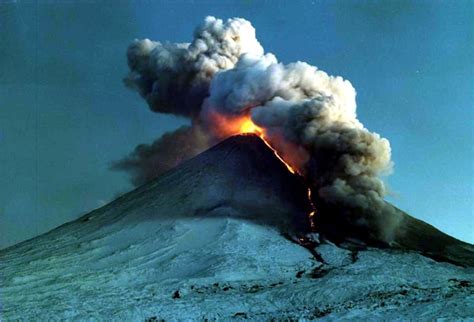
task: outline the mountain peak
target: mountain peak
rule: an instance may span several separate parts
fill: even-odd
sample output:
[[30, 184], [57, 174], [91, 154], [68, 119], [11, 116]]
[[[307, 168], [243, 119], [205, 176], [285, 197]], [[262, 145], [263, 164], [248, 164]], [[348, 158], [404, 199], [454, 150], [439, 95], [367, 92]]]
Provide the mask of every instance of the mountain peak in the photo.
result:
[[[428, 320], [437, 317], [458, 318], [469, 317], [468, 294], [473, 292], [474, 278], [471, 270], [444, 263], [439, 263], [413, 252], [390, 252], [370, 247], [363, 250], [341, 248], [328, 241], [313, 249], [323, 260], [316, 258], [305, 248], [285, 238], [283, 234], [308, 229], [307, 215], [312, 209], [303, 179], [291, 173], [260, 138], [254, 135], [239, 135], [230, 138], [146, 184], [74, 221], [36, 238], [0, 251], [0, 265], [2, 313], [5, 320], [54, 320], [58, 319], [101, 320], [215, 319], [248, 318], [259, 320], [282, 319], [351, 318], [362, 319], [416, 317], [422, 312]], [[336, 213], [325, 213], [320, 221], [323, 234], [336, 241], [339, 230]], [[418, 233], [419, 222], [410, 222], [408, 236]], [[426, 236], [432, 236], [431, 228], [423, 230]], [[342, 279], [350, 288], [340, 288]]]

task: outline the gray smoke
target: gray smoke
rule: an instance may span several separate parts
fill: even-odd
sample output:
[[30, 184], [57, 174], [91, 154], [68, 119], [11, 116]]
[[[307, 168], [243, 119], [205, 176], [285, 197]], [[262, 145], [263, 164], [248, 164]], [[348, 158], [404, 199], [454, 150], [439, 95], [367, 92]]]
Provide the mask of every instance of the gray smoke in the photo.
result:
[[366, 129], [356, 116], [356, 92], [350, 82], [338, 76], [334, 77], [304, 62], [298, 62], [285, 65], [278, 62], [274, 55], [265, 53], [255, 37], [255, 30], [248, 21], [238, 18], [230, 19], [226, 22], [209, 16], [196, 30], [192, 44], [164, 44], [147, 40], [135, 41], [128, 50], [128, 60], [131, 71], [126, 81], [144, 97], [153, 111], [186, 116], [200, 124], [201, 144], [193, 147], [195, 136], [193, 129], [166, 136], [147, 148], [139, 147], [131, 157], [122, 162], [122, 167], [135, 173], [135, 183], [144, 182], [161, 171], [160, 159], [169, 166], [166, 143], [175, 140], [192, 142], [188, 146], [171, 154], [174, 161], [180, 153], [183, 160], [203, 149], [222, 134], [221, 126], [214, 116], [233, 118], [246, 116], [264, 130], [264, 136], [285, 160], [289, 160], [309, 182], [319, 198], [330, 204], [336, 204], [360, 213], [368, 214], [369, 221], [384, 223], [379, 214], [388, 212], [384, 199], [386, 188], [379, 176], [391, 173], [392, 165], [389, 141]]
[[[217, 74], [211, 82], [209, 96], [204, 103], [202, 114], [204, 120], [214, 113], [230, 115], [250, 114], [254, 123], [265, 129], [265, 137], [284, 159], [289, 160], [307, 178], [319, 197], [329, 203], [345, 209], [353, 209], [353, 213], [363, 213], [368, 225], [375, 223], [389, 227], [394, 225], [386, 218], [380, 218], [377, 214], [391, 212], [383, 198], [386, 193], [386, 188], [380, 176], [391, 172], [392, 168], [390, 144], [387, 140], [367, 130], [356, 117], [356, 93], [350, 82], [339, 77], [330, 76], [311, 65], [301, 62], [284, 65], [278, 62], [274, 55], [268, 54], [259, 56], [244, 54], [234, 68]], [[389, 236], [391, 228], [383, 233]]]
[[134, 41], [128, 48], [127, 55], [130, 72], [124, 81], [128, 86], [137, 90], [147, 101], [152, 111], [193, 117], [199, 114], [202, 102], [209, 95], [209, 85], [216, 72], [233, 68], [242, 54], [247, 53], [262, 55], [264, 50], [255, 38], [255, 30], [248, 21], [240, 18], [230, 19], [225, 23], [221, 20], [213, 17], [207, 17], [201, 26], [196, 29], [192, 43], [163, 43], [152, 41], [148, 39]]
[[137, 186], [148, 181], [179, 163], [201, 152], [215, 142], [215, 138], [203, 131], [200, 122], [201, 105], [209, 93], [210, 83], [217, 72], [233, 68], [243, 53], [262, 55], [264, 50], [255, 37], [255, 30], [248, 21], [238, 18], [230, 19], [226, 22], [212, 17], [207, 17], [201, 25], [196, 28], [192, 43], [162, 43], [147, 39], [134, 41], [127, 50], [127, 58], [130, 71], [124, 81], [127, 86], [137, 91], [147, 102], [152, 112], [167, 113], [186, 117], [191, 120], [191, 127], [168, 133], [150, 145], [140, 145], [129, 156], [113, 165], [114, 169], [126, 170], [131, 173], [133, 183]]
[[147, 182], [170, 169], [174, 168], [182, 162], [196, 155], [209, 147], [209, 137], [199, 126], [195, 125], [193, 126], [184, 126], [172, 132], [165, 133], [164, 135], [149, 145], [145, 144], [138, 145], [130, 155], [114, 164], [111, 168], [119, 170], [124, 170], [132, 174], [132, 183], [137, 186], [141, 185]]

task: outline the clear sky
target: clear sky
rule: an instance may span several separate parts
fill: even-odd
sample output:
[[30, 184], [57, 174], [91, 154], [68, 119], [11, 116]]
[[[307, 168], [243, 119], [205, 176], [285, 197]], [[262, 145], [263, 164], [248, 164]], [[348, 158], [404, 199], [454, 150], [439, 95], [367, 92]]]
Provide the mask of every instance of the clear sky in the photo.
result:
[[358, 92], [357, 98], [359, 119], [371, 130], [391, 140], [395, 171], [387, 180], [392, 192], [389, 200], [405, 211], [460, 239], [474, 243], [474, 162], [473, 130], [474, 112], [474, 1], [464, 1], [205, 1], [19, 1], [0, 1], [0, 248], [35, 236], [101, 205], [132, 188], [125, 174], [109, 170], [110, 163], [122, 157], [140, 143], [148, 143], [163, 133], [184, 123], [175, 117], [153, 114], [139, 96], [123, 86], [122, 79], [127, 71], [125, 53], [128, 43], [136, 37], [175, 42], [190, 42], [194, 28], [207, 14], [222, 18], [242, 17], [251, 21], [265, 50], [274, 53], [282, 62], [305, 61], [329, 73], [349, 79]]

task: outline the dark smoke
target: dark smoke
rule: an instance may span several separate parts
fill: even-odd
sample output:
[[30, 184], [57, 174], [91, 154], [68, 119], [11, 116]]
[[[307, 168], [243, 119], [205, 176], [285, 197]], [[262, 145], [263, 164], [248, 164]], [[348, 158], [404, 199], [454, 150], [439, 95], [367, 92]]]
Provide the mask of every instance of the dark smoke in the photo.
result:
[[175, 167], [182, 162], [198, 154], [203, 151], [209, 146], [208, 137], [198, 126], [184, 126], [173, 132], [168, 132], [151, 144], [142, 144], [136, 147], [134, 151], [127, 157], [115, 163], [112, 167], [113, 169], [124, 170], [132, 174], [132, 183], [137, 186], [141, 185], [147, 182], [170, 169]]
[[193, 42], [181, 44], [155, 42], [148, 39], [134, 41], [128, 48], [127, 55], [130, 72], [124, 81], [127, 86], [137, 91], [147, 102], [152, 111], [160, 113], [168, 113], [189, 118], [193, 126], [168, 133], [150, 145], [139, 145], [129, 156], [115, 164], [112, 168], [127, 171], [132, 175], [132, 183], [140, 185], [209, 147], [213, 139], [210, 135], [203, 131], [199, 121], [203, 101], [209, 94], [210, 83], [217, 72], [233, 68], [242, 54], [249, 53], [262, 56], [263, 49], [255, 38], [255, 30], [248, 21], [238, 18], [230, 19], [226, 22], [212, 17], [207, 17], [195, 31]]
[[[349, 216], [358, 217], [361, 224], [395, 226], [380, 214], [390, 212], [383, 199], [386, 193], [386, 188], [380, 176], [391, 172], [392, 166], [390, 144], [387, 140], [366, 129], [356, 116], [356, 92], [350, 82], [340, 77], [331, 76], [315, 67], [303, 62], [298, 62], [284, 65], [272, 54], [265, 54], [255, 35], [255, 30], [248, 21], [238, 18], [230, 19], [226, 22], [209, 16], [196, 30], [192, 44], [164, 44], [147, 40], [135, 41], [128, 49], [128, 61], [131, 71], [125, 82], [137, 90], [146, 100], [153, 111], [185, 116], [201, 126], [182, 129], [164, 136], [150, 146], [139, 146], [132, 155], [118, 163], [117, 167], [132, 172], [134, 184], [141, 184], [201, 151], [216, 140], [216, 115], [232, 118], [250, 116], [253, 122], [264, 129], [265, 138], [283, 157], [298, 154], [299, 170], [310, 183], [318, 198], [326, 203], [349, 209]], [[390, 228], [383, 238], [390, 240]]]
[[164, 44], [147, 39], [134, 41], [128, 48], [127, 55], [130, 72], [124, 81], [128, 86], [137, 90], [148, 103], [152, 111], [191, 117], [198, 116], [203, 100], [209, 95], [209, 85], [215, 73], [224, 70], [233, 68], [243, 53], [250, 53], [258, 55], [263, 54], [263, 49], [255, 38], [255, 30], [248, 21], [239, 18], [231, 19], [224, 24], [222, 20], [212, 17], [207, 17], [201, 26], [195, 29], [193, 43], [168, 43]]

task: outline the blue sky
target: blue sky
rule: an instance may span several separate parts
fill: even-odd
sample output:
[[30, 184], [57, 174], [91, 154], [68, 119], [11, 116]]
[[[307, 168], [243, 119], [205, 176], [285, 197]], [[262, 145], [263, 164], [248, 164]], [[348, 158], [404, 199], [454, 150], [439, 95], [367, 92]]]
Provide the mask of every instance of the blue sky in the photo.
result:
[[474, 1], [261, 1], [241, 0], [236, 1], [51, 1], [45, 2], [21, 1], [0, 3], [0, 240], [0, 247], [37, 235], [101, 205], [132, 188], [125, 174], [108, 170], [111, 162], [131, 151], [137, 144], [150, 142], [163, 133], [185, 122], [175, 117], [153, 114], [139, 96], [123, 86], [122, 79], [127, 71], [125, 53], [128, 43], [135, 38], [180, 42], [190, 41], [194, 27], [208, 14], [225, 19], [238, 16], [251, 21], [265, 50], [274, 53], [282, 62], [305, 61], [329, 73], [349, 79], [357, 91], [358, 115], [366, 127], [390, 139], [396, 171], [387, 180], [392, 193], [388, 200], [411, 214], [462, 240], [474, 243], [473, 189], [474, 167], [473, 163], [474, 77]]

